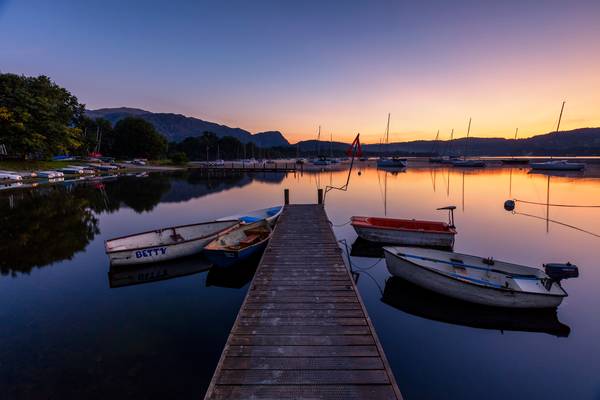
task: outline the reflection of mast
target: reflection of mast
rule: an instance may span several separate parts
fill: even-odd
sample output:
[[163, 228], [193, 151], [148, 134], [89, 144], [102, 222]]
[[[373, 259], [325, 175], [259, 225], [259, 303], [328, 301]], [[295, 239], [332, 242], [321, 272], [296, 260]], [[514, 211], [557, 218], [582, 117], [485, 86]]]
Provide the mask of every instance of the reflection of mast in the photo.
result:
[[[547, 180], [547, 204], [546, 209], [547, 207], [546, 214], [546, 226], [547, 234], [549, 231], [549, 221], [550, 193], [550, 175], [548, 175]], [[563, 105], [564, 107], [564, 102]]]
[[447, 197], [449, 197], [449, 196], [450, 190], [449, 192], [450, 186], [450, 171], [451, 170], [447, 169]]
[[465, 173], [463, 170], [462, 175], [462, 209], [464, 212], [465, 206]]
[[512, 197], [512, 175], [513, 169], [511, 166], [509, 173], [510, 173], [509, 178], [509, 197]]
[[384, 180], [384, 216], [387, 216], [387, 175], [388, 175], [387, 171], [385, 171]]

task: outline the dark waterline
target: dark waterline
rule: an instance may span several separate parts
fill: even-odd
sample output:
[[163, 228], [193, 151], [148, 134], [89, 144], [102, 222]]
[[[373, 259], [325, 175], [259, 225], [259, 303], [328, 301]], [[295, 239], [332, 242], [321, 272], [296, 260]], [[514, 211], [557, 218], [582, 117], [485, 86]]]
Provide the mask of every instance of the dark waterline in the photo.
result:
[[[329, 192], [326, 207], [338, 238], [348, 240], [353, 262], [359, 272], [358, 287], [406, 399], [460, 398], [600, 399], [600, 322], [595, 308], [599, 304], [598, 237], [531, 217], [508, 213], [502, 209], [503, 200], [514, 197], [546, 201], [548, 183], [552, 202], [589, 203], [600, 198], [600, 180], [527, 174], [523, 169], [474, 171], [411, 169], [404, 173], [387, 173], [370, 168], [353, 175], [348, 193]], [[108, 238], [169, 225], [184, 224], [280, 203], [284, 186], [291, 189], [292, 202], [315, 202], [317, 187], [345, 182], [345, 171], [303, 175], [278, 173], [209, 177], [194, 171], [171, 174], [152, 174], [147, 178], [126, 177], [99, 183], [0, 192], [0, 225], [2, 258], [0, 265], [0, 384], [2, 398], [202, 398], [248, 286], [255, 264], [242, 265], [230, 272], [212, 271], [201, 257], [155, 266], [109, 269], [102, 243]], [[360, 242], [346, 221], [353, 214], [445, 219], [435, 208], [456, 203], [459, 234], [455, 250], [538, 266], [549, 261], [571, 261], [580, 265], [582, 278], [564, 283], [570, 295], [556, 313], [502, 312], [452, 302], [390, 277], [377, 249]], [[549, 217], [598, 233], [598, 210], [551, 209]], [[546, 218], [546, 207], [530, 206], [516, 211]]]

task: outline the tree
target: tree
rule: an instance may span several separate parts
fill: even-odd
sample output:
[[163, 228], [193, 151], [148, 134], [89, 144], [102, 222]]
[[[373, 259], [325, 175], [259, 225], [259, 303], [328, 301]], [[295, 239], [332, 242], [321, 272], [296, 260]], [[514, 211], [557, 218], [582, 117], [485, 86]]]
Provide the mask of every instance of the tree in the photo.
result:
[[82, 145], [82, 132], [78, 125], [84, 113], [85, 106], [79, 103], [76, 97], [65, 89], [57, 85], [46, 76], [28, 77], [11, 74], [0, 74], [0, 142], [6, 145], [10, 153], [24, 158], [30, 155], [47, 157], [52, 155], [74, 151]]
[[128, 117], [121, 120], [115, 125], [113, 133], [112, 154], [117, 157], [134, 157], [156, 159], [161, 157], [166, 154], [167, 148], [167, 141], [161, 134], [157, 132], [153, 125], [143, 119], [135, 117]]

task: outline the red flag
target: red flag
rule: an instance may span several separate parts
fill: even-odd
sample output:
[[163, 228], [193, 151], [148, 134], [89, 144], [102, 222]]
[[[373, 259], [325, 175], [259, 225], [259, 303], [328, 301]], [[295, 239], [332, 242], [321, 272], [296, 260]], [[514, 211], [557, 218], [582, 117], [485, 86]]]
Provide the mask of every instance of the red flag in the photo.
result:
[[359, 157], [363, 156], [362, 155], [362, 149], [361, 144], [359, 138], [360, 134], [357, 134], [356, 138], [354, 140], [346, 152], [347, 156], [353, 156], [353, 150], [356, 145], [356, 150], [354, 154]]

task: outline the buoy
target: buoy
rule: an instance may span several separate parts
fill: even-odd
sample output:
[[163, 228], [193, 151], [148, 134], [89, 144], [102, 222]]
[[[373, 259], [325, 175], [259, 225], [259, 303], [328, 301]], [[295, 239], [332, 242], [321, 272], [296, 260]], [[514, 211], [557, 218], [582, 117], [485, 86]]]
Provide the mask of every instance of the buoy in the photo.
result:
[[362, 171], [358, 171], [358, 176], [361, 176], [362, 173], [360, 172]]
[[513, 200], [506, 200], [504, 203], [504, 209], [507, 211], [513, 211], [515, 208], [515, 201]]

